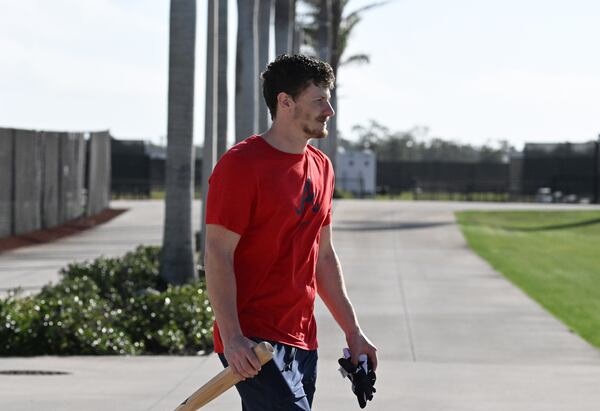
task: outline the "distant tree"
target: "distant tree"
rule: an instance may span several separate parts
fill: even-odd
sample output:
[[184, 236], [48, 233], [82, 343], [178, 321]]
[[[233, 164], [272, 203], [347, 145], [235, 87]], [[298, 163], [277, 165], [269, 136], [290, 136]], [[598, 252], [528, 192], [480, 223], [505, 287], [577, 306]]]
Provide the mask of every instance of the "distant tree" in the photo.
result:
[[341, 145], [348, 150], [357, 150], [368, 149], [374, 152], [379, 160], [388, 161], [413, 161], [468, 162], [503, 162], [507, 161], [509, 154], [516, 150], [506, 141], [500, 141], [497, 148], [487, 144], [480, 146], [475, 146], [441, 138], [419, 139], [418, 135], [423, 134], [423, 129], [418, 127], [407, 131], [397, 131], [393, 132], [387, 127], [371, 119], [366, 125], [357, 125], [353, 127], [352, 132], [355, 136], [354, 140], [341, 139]]
[[196, 21], [196, 0], [172, 0], [170, 6], [168, 107], [165, 215], [160, 274], [167, 282], [180, 285], [197, 277], [194, 260], [194, 244], [192, 230], [192, 209], [194, 165], [193, 134], [194, 82]]
[[374, 120], [370, 120], [368, 124], [364, 126], [362, 125], [356, 125], [351, 129], [357, 136], [357, 146], [364, 149], [368, 149], [377, 152], [379, 145], [389, 137], [390, 131], [388, 128]]
[[494, 148], [487, 145], [483, 145], [480, 149], [480, 162], [508, 162], [511, 155], [517, 151], [508, 141], [504, 140], [498, 140], [498, 148]]

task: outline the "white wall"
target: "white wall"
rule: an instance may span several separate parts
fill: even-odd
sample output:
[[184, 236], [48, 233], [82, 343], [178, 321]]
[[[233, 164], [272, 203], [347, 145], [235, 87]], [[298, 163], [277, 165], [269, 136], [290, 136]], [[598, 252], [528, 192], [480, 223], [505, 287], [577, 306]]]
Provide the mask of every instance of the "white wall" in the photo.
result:
[[374, 153], [368, 150], [362, 151], [340, 151], [337, 153], [336, 166], [336, 186], [340, 189], [351, 192], [358, 195], [374, 195], [376, 188], [376, 157]]

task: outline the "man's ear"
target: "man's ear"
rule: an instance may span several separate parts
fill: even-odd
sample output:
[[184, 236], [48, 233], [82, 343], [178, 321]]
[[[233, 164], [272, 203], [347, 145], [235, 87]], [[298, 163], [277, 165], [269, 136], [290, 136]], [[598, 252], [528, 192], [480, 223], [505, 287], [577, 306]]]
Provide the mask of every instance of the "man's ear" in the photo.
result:
[[289, 110], [293, 107], [294, 101], [292, 97], [288, 94], [284, 92], [280, 92], [277, 96], [277, 100], [278, 106], [281, 109], [285, 110]]

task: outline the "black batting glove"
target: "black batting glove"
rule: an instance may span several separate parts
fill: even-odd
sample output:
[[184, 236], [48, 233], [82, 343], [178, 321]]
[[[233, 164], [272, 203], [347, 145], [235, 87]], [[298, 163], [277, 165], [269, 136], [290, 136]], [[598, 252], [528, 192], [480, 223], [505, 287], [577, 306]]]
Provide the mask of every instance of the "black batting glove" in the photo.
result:
[[348, 350], [344, 348], [344, 358], [340, 358], [338, 362], [340, 366], [340, 371], [344, 377], [348, 377], [352, 384], [352, 391], [356, 396], [361, 409], [366, 407], [367, 401], [371, 401], [373, 399], [373, 395], [376, 391], [375, 387], [376, 375], [372, 368], [371, 361], [364, 355], [360, 355], [360, 360], [358, 365], [353, 365], [350, 358], [350, 354]]

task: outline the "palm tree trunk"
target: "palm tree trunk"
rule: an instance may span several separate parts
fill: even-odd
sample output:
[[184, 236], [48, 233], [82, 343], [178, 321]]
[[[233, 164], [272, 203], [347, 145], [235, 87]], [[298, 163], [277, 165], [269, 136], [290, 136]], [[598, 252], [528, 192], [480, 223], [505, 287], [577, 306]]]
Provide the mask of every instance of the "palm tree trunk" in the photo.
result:
[[205, 249], [205, 243], [206, 223], [205, 225], [206, 202], [208, 190], [208, 179], [212, 171], [216, 161], [217, 137], [216, 129], [218, 124], [217, 114], [218, 110], [218, 62], [216, 56], [218, 53], [218, 44], [219, 40], [218, 33], [218, 4], [227, 0], [207, 0], [207, 46], [205, 108], [205, 122], [202, 167], [202, 204], [200, 238], [200, 247], [203, 257]]
[[236, 142], [242, 141], [257, 131], [258, 105], [258, 97], [257, 50], [258, 42], [257, 28], [258, 0], [238, 0], [238, 25], [236, 59], [236, 97], [235, 106]]
[[295, 32], [295, 0], [275, 0], [275, 52], [276, 56], [292, 52], [293, 48]]
[[337, 121], [339, 114], [337, 102], [337, 88], [334, 88], [331, 92], [331, 104], [334, 109], [336, 113], [329, 121], [328, 129], [329, 133], [327, 138], [328, 142], [327, 150], [328, 148], [327, 154], [330, 159], [335, 170], [337, 156], [338, 136], [337, 125]]
[[[319, 0], [318, 30], [317, 39], [317, 47], [318, 57], [322, 60], [328, 62], [332, 61], [331, 60], [331, 0]], [[313, 141], [315, 146], [327, 154], [328, 150], [329, 142], [326, 138]]]
[[168, 98], [168, 114], [166, 180], [165, 217], [160, 274], [167, 282], [174, 284], [182, 284], [196, 277], [192, 228], [193, 168], [194, 164], [193, 135], [193, 122], [196, 16], [196, 0], [172, 0], [170, 7], [169, 81]]
[[331, 32], [331, 19], [332, 9], [331, 0], [320, 0], [318, 33], [318, 55], [320, 59], [327, 62], [331, 62], [331, 39], [332, 41]]
[[[339, 33], [343, 10], [342, 0], [331, 0], [331, 29], [330, 33], [331, 39], [331, 56], [330, 61], [334, 74], [337, 80], [338, 69], [341, 56]], [[331, 91], [331, 103], [337, 114], [330, 120], [328, 140], [328, 155], [333, 164], [335, 170], [338, 142], [338, 136], [337, 123], [339, 116], [339, 107], [337, 104], [337, 87]]]
[[341, 57], [340, 42], [340, 28], [344, 5], [342, 4], [342, 0], [331, 0], [331, 11], [330, 16], [331, 20], [330, 33], [330, 40], [331, 54], [330, 63], [336, 77]]
[[300, 25], [296, 24], [294, 28], [294, 32], [292, 48], [292, 52], [296, 54], [300, 53], [300, 48], [304, 41], [304, 31]]
[[[271, 12], [273, 8], [273, 0], [258, 0], [259, 2], [257, 27], [259, 32], [258, 41], [258, 70], [257, 75], [261, 72], [265, 70], [269, 60], [270, 28]], [[268, 120], [269, 119], [268, 108], [263, 98], [258, 98], [258, 132], [264, 132], [267, 130], [269, 125]], [[260, 94], [258, 88], [256, 93]]]
[[228, 0], [219, 0], [218, 3], [218, 89], [217, 115], [217, 160], [223, 155], [227, 149], [228, 119], [228, 85], [227, 81], [228, 59]]

